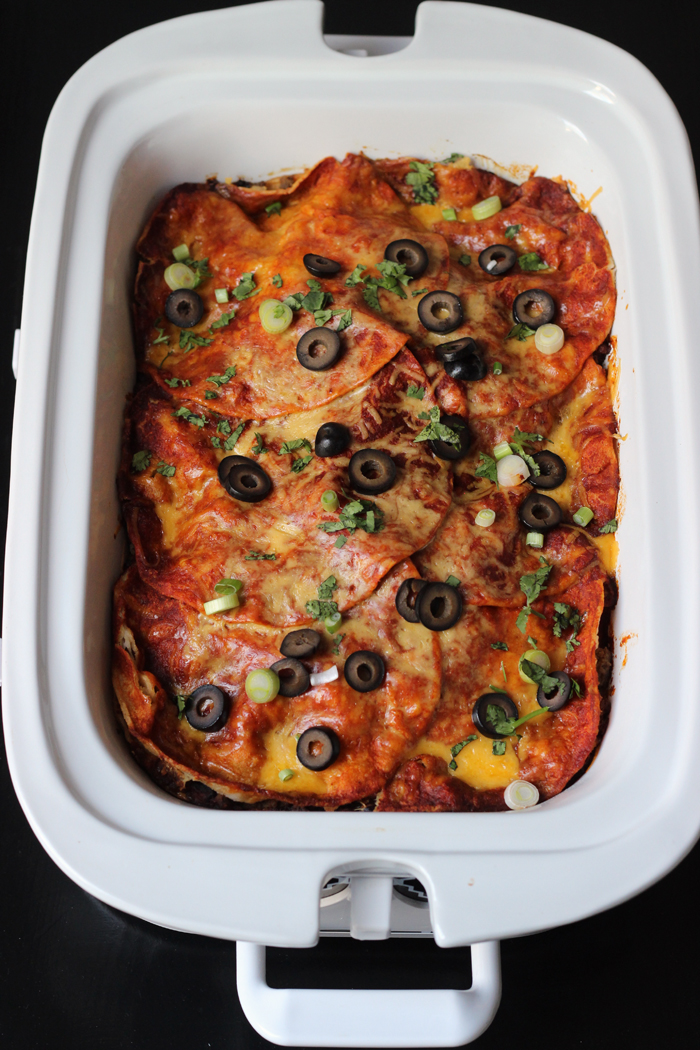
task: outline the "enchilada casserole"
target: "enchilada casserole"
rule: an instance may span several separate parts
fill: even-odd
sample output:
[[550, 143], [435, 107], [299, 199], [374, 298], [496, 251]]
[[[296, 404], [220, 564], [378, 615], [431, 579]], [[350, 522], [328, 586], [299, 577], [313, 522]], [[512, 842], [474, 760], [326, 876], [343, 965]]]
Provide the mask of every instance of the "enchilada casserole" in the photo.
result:
[[126, 411], [118, 490], [130, 546], [124, 573], [115, 586], [113, 678], [119, 718], [134, 756], [158, 784], [185, 801], [216, 807], [477, 811], [523, 808], [556, 795], [589, 764], [607, 721], [618, 497], [617, 429], [607, 368], [616, 296], [613, 261], [605, 234], [563, 181], [533, 176], [518, 185], [455, 154], [441, 162], [328, 157], [302, 174], [256, 183], [226, 180], [176, 186], [160, 203], [140, 236], [134, 306], [137, 382]]

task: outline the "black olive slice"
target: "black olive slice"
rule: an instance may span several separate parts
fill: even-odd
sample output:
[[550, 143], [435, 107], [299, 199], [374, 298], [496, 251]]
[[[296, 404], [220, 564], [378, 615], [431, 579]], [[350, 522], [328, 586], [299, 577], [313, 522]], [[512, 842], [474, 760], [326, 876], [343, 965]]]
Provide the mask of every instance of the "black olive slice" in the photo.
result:
[[378, 654], [368, 650], [361, 650], [353, 653], [346, 661], [344, 667], [344, 677], [349, 686], [357, 691], [364, 692], [375, 690], [383, 683], [386, 671], [383, 659]]
[[325, 370], [335, 364], [341, 353], [341, 339], [335, 330], [324, 327], [317, 327], [307, 331], [300, 339], [297, 345], [296, 351], [299, 362], [305, 368], [315, 371]]
[[181, 328], [190, 328], [197, 324], [202, 318], [204, 307], [201, 297], [191, 289], [181, 288], [170, 293], [165, 303], [164, 312], [168, 321]]
[[302, 733], [297, 744], [296, 752], [299, 762], [308, 769], [319, 771], [326, 769], [337, 759], [340, 752], [340, 741], [335, 732], [330, 728], [318, 726], [310, 728]]
[[440, 422], [456, 432], [460, 439], [459, 445], [455, 445], [447, 441], [436, 439], [429, 440], [430, 447], [436, 456], [444, 460], [458, 460], [467, 455], [471, 443], [472, 437], [464, 418], [456, 415], [449, 415], [440, 417]]
[[556, 313], [556, 305], [551, 295], [542, 289], [531, 289], [518, 295], [514, 301], [512, 311], [515, 322], [524, 324], [532, 329], [536, 329], [545, 324], [552, 322]]
[[272, 483], [270, 478], [262, 467], [252, 459], [241, 456], [226, 457], [220, 462], [218, 470], [219, 480], [229, 495], [236, 499], [246, 502], [257, 502], [265, 498], [271, 490]]
[[446, 364], [466, 359], [471, 354], [477, 353], [477, 345], [473, 338], [469, 337], [464, 337], [459, 339], [439, 344], [433, 347], [435, 353], [437, 358]]
[[463, 314], [461, 302], [456, 294], [445, 291], [433, 291], [424, 296], [418, 303], [418, 315], [421, 322], [428, 331], [440, 333], [447, 333], [459, 327], [463, 322]]
[[472, 710], [472, 720], [479, 733], [492, 739], [503, 739], [503, 734], [498, 733], [488, 719], [487, 714], [489, 705], [499, 706], [507, 718], [518, 719], [518, 711], [516, 705], [506, 694], [495, 692], [493, 693], [480, 696], [475, 703]]
[[418, 596], [422, 589], [427, 585], [427, 581], [417, 578], [411, 578], [403, 581], [398, 590], [395, 601], [396, 608], [400, 615], [407, 621], [411, 623], [420, 623], [418, 614], [415, 607]]
[[540, 474], [536, 476], [531, 476], [527, 479], [535, 488], [547, 490], [557, 488], [566, 480], [567, 470], [564, 460], [556, 454], [547, 450], [533, 454], [532, 458], [539, 466]]
[[397, 472], [396, 466], [391, 456], [382, 450], [372, 449], [362, 449], [352, 455], [348, 467], [348, 474], [350, 487], [363, 494], [380, 494], [393, 486], [396, 480]]
[[348, 428], [341, 423], [331, 422], [323, 424], [318, 430], [315, 439], [315, 455], [324, 458], [340, 455], [349, 445], [351, 441], [351, 434]]
[[562, 511], [557, 502], [550, 497], [533, 492], [521, 503], [518, 512], [520, 520], [527, 528], [544, 532], [552, 529], [560, 525], [562, 518]]
[[205, 685], [192, 692], [186, 699], [184, 710], [185, 717], [191, 726], [195, 729], [207, 732], [215, 731], [221, 728], [226, 720], [227, 702], [225, 694], [217, 687], [212, 685]]
[[284, 657], [295, 658], [297, 659], [313, 655], [319, 646], [321, 639], [320, 634], [315, 630], [308, 628], [302, 628], [291, 632], [285, 636], [280, 647], [280, 651]]
[[487, 368], [486, 364], [481, 356], [478, 352], [473, 352], [463, 359], [451, 362], [445, 363], [445, 372], [454, 379], [458, 379], [464, 381], [479, 381], [485, 378], [487, 374]]
[[316, 277], [329, 277], [338, 273], [341, 269], [341, 263], [331, 259], [315, 254], [308, 253], [303, 256], [303, 263], [309, 273]]
[[493, 276], [499, 276], [505, 273], [512, 268], [517, 259], [516, 252], [509, 246], [497, 244], [488, 247], [481, 252], [478, 258], [478, 262], [481, 268], [487, 273]]
[[558, 684], [557, 688], [551, 694], [547, 694], [542, 685], [538, 686], [536, 700], [541, 707], [547, 707], [552, 711], [558, 710], [566, 704], [570, 697], [572, 686], [571, 677], [566, 673], [562, 671], [558, 672], [548, 672], [549, 677], [556, 679]]
[[458, 589], [447, 583], [436, 582], [429, 584], [421, 590], [415, 604], [420, 622], [429, 629], [435, 631], [443, 631], [452, 627], [460, 617], [462, 612], [462, 599]]
[[421, 276], [428, 267], [429, 263], [428, 255], [424, 247], [418, 242], [408, 239], [393, 240], [387, 247], [384, 254], [385, 259], [405, 266], [405, 273], [412, 278]]
[[302, 663], [297, 659], [287, 657], [275, 663], [269, 668], [278, 675], [280, 683], [279, 695], [286, 697], [294, 697], [306, 692], [310, 687], [310, 677], [309, 673]]

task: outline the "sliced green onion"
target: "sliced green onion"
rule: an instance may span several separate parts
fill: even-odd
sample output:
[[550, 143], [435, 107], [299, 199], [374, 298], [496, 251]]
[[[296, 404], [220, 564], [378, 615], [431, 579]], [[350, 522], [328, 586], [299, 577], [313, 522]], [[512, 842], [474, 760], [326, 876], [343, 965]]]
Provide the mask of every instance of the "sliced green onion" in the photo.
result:
[[294, 773], [291, 769], [287, 768], [280, 771], [278, 775], [280, 780], [283, 782], [290, 780], [294, 775]]
[[537, 531], [527, 532], [526, 541], [526, 545], [535, 548], [542, 548], [544, 541], [544, 534]]
[[592, 520], [594, 516], [593, 512], [590, 508], [583, 506], [573, 516], [573, 521], [578, 525], [584, 527], [588, 525]]
[[497, 462], [497, 477], [499, 485], [506, 487], [514, 487], [519, 485], [525, 481], [529, 476], [529, 468], [523, 459], [519, 456], [513, 454], [505, 456]]
[[339, 504], [337, 493], [332, 490], [325, 490], [321, 497], [321, 502], [324, 509], [328, 511], [334, 511], [338, 508]]
[[229, 594], [233, 592], [238, 592], [242, 590], [244, 585], [242, 580], [237, 579], [227, 578], [223, 578], [215, 585], [214, 590], [219, 594]]
[[226, 288], [217, 288], [214, 293], [217, 303], [227, 303], [229, 300], [228, 292]]
[[493, 374], [498, 375], [502, 374], [503, 367], [501, 362], [494, 362], [493, 367]]
[[535, 347], [542, 353], [546, 355], [551, 355], [556, 353], [563, 347], [565, 339], [564, 333], [560, 326], [552, 323], [548, 323], [539, 327], [535, 333]]
[[444, 220], [449, 221], [455, 221], [457, 218], [457, 214], [455, 208], [443, 208], [442, 211], [442, 216]]
[[238, 607], [240, 603], [237, 595], [235, 591], [204, 603], [204, 610], [206, 615], [212, 615], [224, 611]]
[[484, 528], [489, 527], [494, 523], [496, 515], [492, 509], [485, 509], [478, 512], [475, 519], [475, 523], [476, 525]]
[[177, 262], [181, 262], [189, 257], [190, 253], [188, 245], [183, 243], [172, 250], [172, 255]]
[[510, 783], [505, 790], [504, 795], [504, 801], [511, 810], [517, 810], [529, 808], [537, 804], [539, 797], [539, 791], [535, 785], [525, 780], [517, 780]]
[[340, 629], [342, 621], [341, 613], [337, 612], [324, 619], [324, 625], [329, 634], [335, 634]]
[[183, 263], [179, 262], [168, 266], [164, 273], [164, 279], [172, 291], [182, 288], [194, 288], [196, 281], [196, 275], [190, 268]]
[[293, 318], [293, 311], [287, 304], [275, 299], [267, 299], [261, 303], [258, 311], [261, 323], [264, 329], [271, 334], [280, 334], [286, 330], [292, 322]]
[[536, 649], [530, 649], [521, 656], [518, 663], [518, 667], [520, 678], [525, 682], [531, 684], [535, 684], [532, 679], [528, 677], [522, 669], [522, 661], [527, 660], [543, 668], [548, 673], [552, 665], [548, 656], [544, 651]]
[[501, 442], [494, 447], [493, 451], [494, 457], [497, 462], [501, 459], [511, 454], [510, 444], [506, 442]]
[[248, 697], [255, 703], [267, 703], [278, 695], [280, 687], [280, 681], [278, 675], [270, 669], [259, 669], [249, 672], [246, 678], [245, 690]]
[[483, 200], [472, 206], [472, 215], [475, 220], [480, 221], [488, 218], [498, 213], [502, 208], [500, 197], [496, 196], [492, 196]]

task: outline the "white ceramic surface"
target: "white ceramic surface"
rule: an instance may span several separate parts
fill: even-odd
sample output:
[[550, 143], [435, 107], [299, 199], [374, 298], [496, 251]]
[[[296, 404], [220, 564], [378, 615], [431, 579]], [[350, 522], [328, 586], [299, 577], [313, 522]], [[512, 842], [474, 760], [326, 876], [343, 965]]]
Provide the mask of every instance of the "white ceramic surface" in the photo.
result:
[[[330, 873], [351, 870], [412, 873], [427, 887], [436, 942], [446, 946], [511, 936], [564, 923], [613, 905], [660, 878], [691, 847], [700, 827], [700, 765], [694, 757], [698, 728], [698, 593], [697, 478], [684, 476], [684, 452], [694, 444], [693, 415], [700, 393], [700, 361], [693, 345], [696, 288], [700, 285], [697, 198], [689, 147], [677, 113], [661, 87], [637, 61], [609, 44], [565, 27], [482, 6], [427, 1], [419, 7], [415, 38], [402, 51], [366, 58], [341, 55], [323, 42], [319, 0], [276, 1], [180, 18], [133, 34], [96, 55], [64, 87], [46, 129], [29, 245], [16, 408], [6, 572], [3, 669], [5, 731], [13, 781], [31, 826], [55, 861], [86, 890], [120, 909], [176, 929], [267, 944], [311, 946], [319, 933], [319, 889]], [[595, 764], [573, 788], [531, 811], [488, 814], [239, 813], [198, 810], [163, 795], [133, 764], [114, 725], [110, 696], [110, 595], [122, 552], [115, 485], [124, 398], [135, 379], [129, 315], [136, 235], [153, 205], [170, 185], [210, 174], [254, 176], [362, 148], [374, 156], [409, 154], [438, 158], [456, 149], [567, 176], [586, 197], [603, 187], [593, 206], [609, 236], [618, 267], [621, 454], [626, 506], [619, 534], [621, 598], [615, 617], [617, 636], [630, 635], [626, 663], [617, 658], [611, 725]], [[183, 892], [194, 883], [208, 886], [206, 895]]]

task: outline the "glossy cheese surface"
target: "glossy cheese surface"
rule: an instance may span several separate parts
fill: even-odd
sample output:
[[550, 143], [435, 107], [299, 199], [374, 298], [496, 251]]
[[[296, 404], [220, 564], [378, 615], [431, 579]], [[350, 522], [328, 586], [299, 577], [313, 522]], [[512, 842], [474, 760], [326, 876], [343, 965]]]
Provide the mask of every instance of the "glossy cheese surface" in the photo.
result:
[[[504, 789], [517, 778], [532, 782], [545, 802], [584, 770], [605, 729], [611, 657], [610, 614], [616, 598], [617, 426], [605, 368], [616, 298], [612, 252], [595, 217], [577, 205], [563, 181], [530, 176], [520, 185], [475, 167], [466, 157], [432, 163], [406, 158], [379, 161], [351, 154], [341, 160], [328, 157], [301, 173], [253, 184], [228, 180], [176, 186], [159, 203], [141, 235], [134, 301], [137, 384], [126, 410], [119, 490], [131, 547], [124, 574], [115, 587], [113, 679], [120, 721], [133, 754], [157, 783], [183, 800], [212, 807], [303, 808], [473, 812], [505, 809]], [[548, 449], [565, 460], [567, 479], [547, 493], [561, 506], [562, 520], [535, 549], [517, 513], [537, 482], [505, 488], [493, 479], [494, 447], [519, 441], [526, 458]], [[303, 663], [312, 674], [337, 666], [338, 680], [258, 705], [245, 695], [246, 674], [277, 662], [285, 634], [303, 625], [319, 631], [321, 644]], [[401, 583], [418, 577], [458, 587], [463, 609], [449, 629], [434, 632], [399, 615], [395, 600]], [[531, 288], [551, 294], [565, 345], [550, 357], [537, 351], [533, 334], [514, 331], [513, 301]], [[165, 319], [166, 270], [184, 244], [204, 311], [198, 324], [185, 330]], [[518, 660], [534, 646], [574, 682], [570, 700], [557, 712], [541, 711], [536, 686], [521, 679]], [[527, 721], [499, 742], [479, 732], [471, 716], [477, 699], [505, 690]], [[235, 499], [220, 483], [217, 467], [229, 455], [245, 457], [268, 474], [271, 492], [258, 503]], [[366, 448], [389, 454], [397, 471], [395, 483], [373, 496], [352, 488], [350, 456]], [[297, 356], [298, 339], [315, 326], [337, 330], [342, 352], [333, 366], [321, 372], [303, 368]], [[209, 683], [225, 694], [226, 718], [209, 733], [193, 729], [181, 711], [188, 695]], [[297, 758], [297, 737], [314, 725], [334, 730], [340, 754], [324, 771], [307, 770]], [[435, 347], [469, 336], [484, 364], [485, 377], [467, 383], [448, 375]], [[427, 330], [418, 313], [424, 294], [447, 291], [459, 297], [463, 323], [446, 334]], [[346, 660], [358, 649], [378, 653], [387, 669], [384, 683], [369, 692], [354, 691], [343, 677]], [[395, 240], [417, 241], [427, 254], [427, 269], [413, 279], [385, 261], [386, 248]], [[447, 414], [459, 417], [467, 438], [461, 459], [444, 459], [431, 441]], [[314, 455], [315, 432], [326, 422], [343, 423], [350, 435], [350, 447], [331, 458]], [[287, 300], [294, 310], [290, 327], [274, 336], [262, 326], [258, 307], [265, 299]], [[477, 263], [481, 251], [499, 243], [514, 249], [517, 263], [497, 278]], [[240, 581], [237, 607], [207, 616], [203, 608], [231, 578]], [[315, 278], [302, 262], [306, 252], [337, 262], [337, 274]], [[486, 220], [475, 219], [474, 205], [498, 195], [502, 209]], [[343, 618], [337, 634], [325, 630], [323, 618], [336, 607]], [[582, 506], [594, 515], [585, 528], [573, 521]], [[320, 497], [335, 491], [340, 506], [329, 512]], [[492, 525], [477, 525], [478, 513], [493, 511]], [[371, 516], [352, 522], [349, 507]]]

